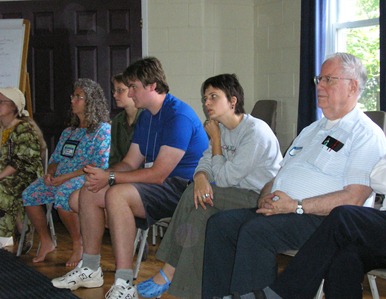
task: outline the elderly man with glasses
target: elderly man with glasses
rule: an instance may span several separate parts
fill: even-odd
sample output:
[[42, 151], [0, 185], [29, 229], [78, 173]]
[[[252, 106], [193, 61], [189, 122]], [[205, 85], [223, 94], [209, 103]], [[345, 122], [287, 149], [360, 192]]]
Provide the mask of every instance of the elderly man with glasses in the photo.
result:
[[359, 59], [347, 53], [335, 53], [323, 63], [320, 75], [315, 78], [318, 95], [318, 106], [322, 109], [324, 117], [304, 129], [294, 141], [282, 162], [282, 166], [275, 178], [264, 187], [258, 200], [258, 209], [244, 209], [225, 211], [211, 217], [208, 222], [206, 234], [203, 281], [203, 298], [223, 297], [232, 298], [231, 294], [245, 294], [272, 284], [277, 276], [277, 267], [276, 258], [277, 254], [289, 250], [299, 249], [310, 237], [334, 207], [345, 205], [362, 206], [373, 191], [370, 186], [370, 174], [373, 167], [386, 152], [386, 140], [383, 131], [355, 106], [367, 81], [366, 71]]

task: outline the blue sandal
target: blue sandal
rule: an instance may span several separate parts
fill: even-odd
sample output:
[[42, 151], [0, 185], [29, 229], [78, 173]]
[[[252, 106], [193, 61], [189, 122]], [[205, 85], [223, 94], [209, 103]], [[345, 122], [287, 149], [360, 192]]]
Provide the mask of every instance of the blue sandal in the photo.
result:
[[137, 290], [140, 295], [145, 298], [160, 298], [161, 295], [169, 289], [171, 282], [167, 277], [162, 269], [161, 268], [160, 273], [166, 282], [167, 283], [165, 283], [161, 285], [155, 283], [153, 279], [153, 277], [145, 281], [138, 284], [137, 286]]

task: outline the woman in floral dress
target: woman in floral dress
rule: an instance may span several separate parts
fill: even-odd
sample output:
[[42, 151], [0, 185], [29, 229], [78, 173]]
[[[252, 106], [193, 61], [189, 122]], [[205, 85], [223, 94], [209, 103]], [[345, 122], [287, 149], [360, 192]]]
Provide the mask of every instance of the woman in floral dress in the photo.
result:
[[48, 253], [53, 251], [55, 247], [46, 224], [46, 220], [43, 205], [53, 203], [62, 221], [69, 232], [73, 243], [73, 253], [65, 265], [73, 266], [78, 263], [82, 254], [82, 242], [77, 214], [71, 211], [68, 202], [71, 193], [81, 188], [85, 181], [83, 167], [89, 164], [102, 168], [108, 168], [110, 144], [110, 134], [109, 113], [104, 93], [100, 85], [89, 79], [78, 79], [74, 84], [74, 91], [71, 97], [72, 112], [70, 126], [63, 131], [54, 152], [50, 158], [47, 173], [44, 177], [37, 180], [23, 192], [23, 202], [29, 217], [41, 240], [41, 246], [32, 262], [42, 262]]
[[[19, 89], [13, 88], [0, 88], [0, 128], [1, 132], [0, 155], [0, 247], [13, 244], [13, 235], [17, 226], [16, 232], [20, 233], [22, 229], [22, 217], [24, 214], [21, 197], [24, 189], [39, 176], [43, 176], [43, 170], [41, 157], [41, 153], [45, 151], [46, 144], [40, 130], [34, 121], [28, 116], [28, 112], [24, 110], [25, 104], [25, 98], [23, 94]], [[25, 244], [24, 253], [29, 250], [32, 245], [32, 241], [25, 238], [30, 244]]]

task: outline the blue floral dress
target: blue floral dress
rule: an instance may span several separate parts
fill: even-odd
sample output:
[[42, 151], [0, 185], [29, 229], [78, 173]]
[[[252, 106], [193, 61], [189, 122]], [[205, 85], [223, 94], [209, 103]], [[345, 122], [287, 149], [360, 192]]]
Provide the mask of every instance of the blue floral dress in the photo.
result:
[[[86, 128], [66, 128], [62, 133], [54, 152], [50, 158], [49, 164], [58, 164], [55, 174], [57, 176], [75, 171], [89, 164], [93, 164], [97, 167], [105, 169], [108, 168], [108, 164], [110, 148], [111, 134], [111, 126], [107, 123], [101, 123], [94, 132], [88, 133]], [[22, 194], [23, 202], [23, 206], [32, 206], [41, 205], [54, 202], [55, 208], [59, 207], [67, 211], [70, 211], [68, 200], [72, 192], [81, 188], [85, 181], [85, 176], [83, 175], [71, 179], [58, 186], [47, 186], [44, 182], [44, 178], [39, 178], [28, 187]]]

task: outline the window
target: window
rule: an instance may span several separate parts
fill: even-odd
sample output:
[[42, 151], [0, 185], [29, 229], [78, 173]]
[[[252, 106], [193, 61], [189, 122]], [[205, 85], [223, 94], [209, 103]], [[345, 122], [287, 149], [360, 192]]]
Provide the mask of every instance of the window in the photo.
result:
[[360, 108], [364, 111], [379, 110], [380, 105], [379, 100], [380, 96], [380, 68], [379, 13], [379, 0], [327, 0], [327, 6], [326, 51], [326, 56], [335, 52], [347, 52], [359, 57], [367, 68], [368, 80], [366, 87], [359, 102]]

